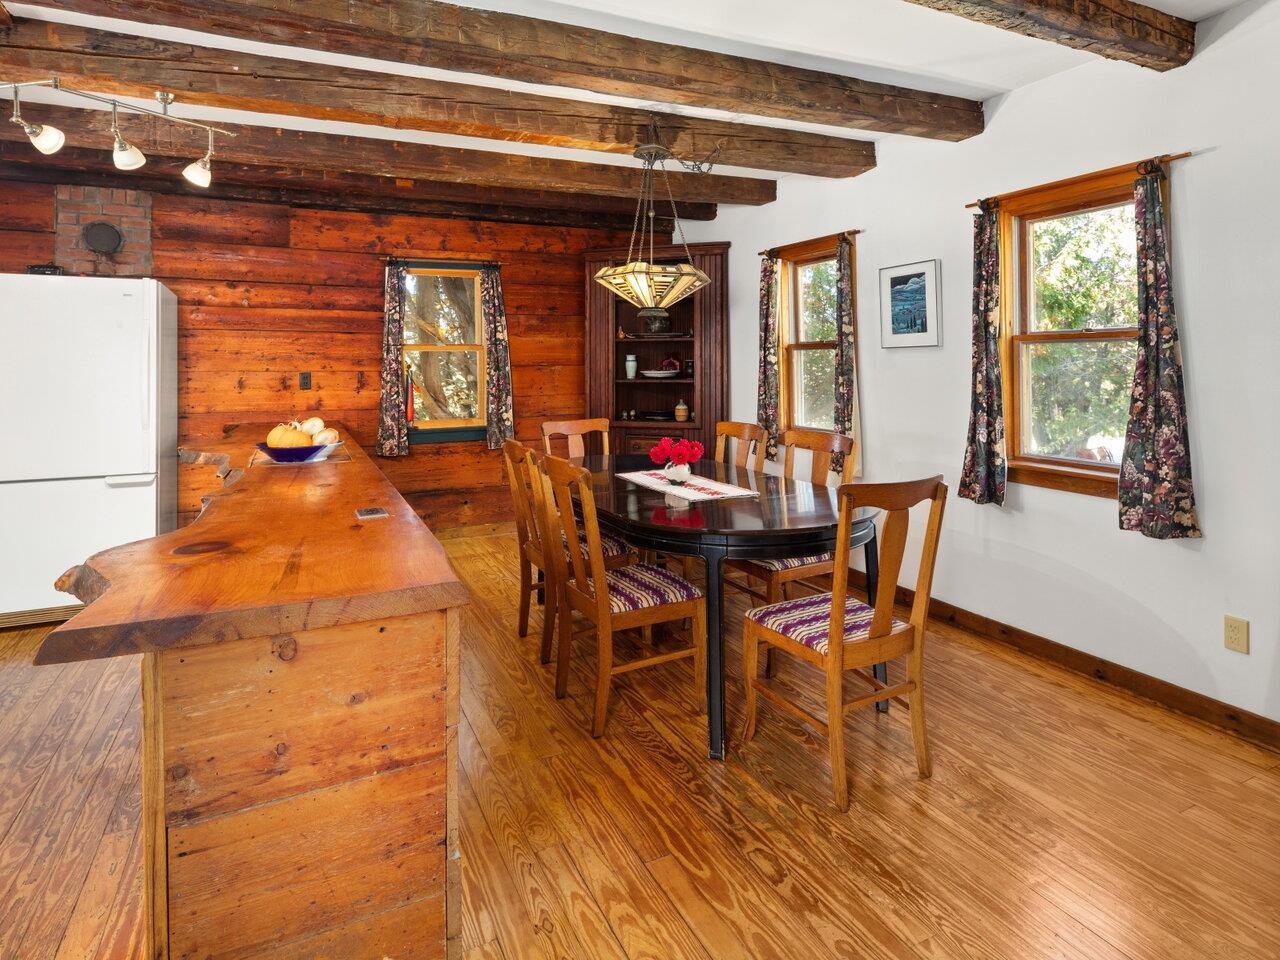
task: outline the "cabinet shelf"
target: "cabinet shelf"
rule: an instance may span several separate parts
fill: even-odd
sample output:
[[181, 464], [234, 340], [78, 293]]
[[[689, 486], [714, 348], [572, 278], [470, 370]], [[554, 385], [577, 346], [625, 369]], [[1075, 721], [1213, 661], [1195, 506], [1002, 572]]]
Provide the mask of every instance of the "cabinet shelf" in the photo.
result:
[[648, 386], [666, 384], [692, 384], [696, 382], [694, 378], [646, 378], [638, 377], [633, 379], [627, 378], [620, 378], [615, 381], [618, 384], [638, 384]]
[[611, 420], [611, 426], [633, 429], [638, 428], [660, 430], [696, 430], [700, 428], [700, 424], [690, 421], [685, 422], [635, 419], [637, 420]]
[[636, 337], [630, 337], [623, 339], [614, 339], [618, 345], [631, 345], [649, 343], [691, 342], [696, 338], [691, 334], [686, 334], [682, 335], [658, 336]]

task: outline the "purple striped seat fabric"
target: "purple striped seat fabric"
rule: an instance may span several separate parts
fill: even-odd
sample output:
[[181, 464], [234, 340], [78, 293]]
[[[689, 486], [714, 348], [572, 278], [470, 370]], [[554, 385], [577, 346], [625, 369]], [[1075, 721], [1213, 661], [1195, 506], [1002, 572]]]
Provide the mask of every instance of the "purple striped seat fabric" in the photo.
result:
[[664, 604], [680, 602], [696, 599], [702, 596], [701, 591], [681, 577], [669, 572], [664, 568], [647, 564], [635, 564], [609, 572], [607, 576], [610, 608], [612, 613], [619, 614]]
[[[626, 554], [630, 548], [622, 538], [614, 534], [601, 530], [600, 535], [603, 556], [607, 558]], [[583, 557], [587, 557], [587, 545], [584, 531], [579, 533], [579, 539]], [[562, 538], [567, 548], [567, 537], [562, 532]]]
[[[828, 652], [832, 593], [826, 593], [781, 602], [749, 610], [746, 616], [761, 626], [778, 633], [823, 655]], [[874, 612], [871, 607], [851, 597], [845, 599], [844, 642], [862, 641], [868, 637]], [[890, 629], [894, 630], [908, 625], [894, 617]]]
[[751, 562], [770, 571], [785, 571], [813, 565], [833, 562], [834, 556], [830, 553], [797, 558], [756, 560]]

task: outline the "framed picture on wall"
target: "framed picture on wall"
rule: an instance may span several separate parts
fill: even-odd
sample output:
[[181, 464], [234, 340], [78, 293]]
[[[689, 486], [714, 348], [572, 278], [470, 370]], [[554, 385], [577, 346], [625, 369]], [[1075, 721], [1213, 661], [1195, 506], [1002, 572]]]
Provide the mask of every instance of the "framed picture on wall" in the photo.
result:
[[881, 342], [882, 348], [933, 346], [940, 345], [941, 316], [938, 303], [939, 260], [929, 260], [880, 269]]

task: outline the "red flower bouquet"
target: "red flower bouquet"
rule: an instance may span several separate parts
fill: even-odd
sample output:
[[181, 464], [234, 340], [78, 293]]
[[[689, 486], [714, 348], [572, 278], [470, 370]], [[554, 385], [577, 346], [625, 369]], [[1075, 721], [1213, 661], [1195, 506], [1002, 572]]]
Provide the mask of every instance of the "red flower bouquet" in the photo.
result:
[[664, 437], [649, 451], [650, 458], [656, 464], [662, 465], [668, 481], [676, 485], [681, 485], [689, 479], [692, 472], [689, 465], [699, 460], [705, 454], [705, 448], [699, 441], [687, 439], [674, 440], [669, 437]]

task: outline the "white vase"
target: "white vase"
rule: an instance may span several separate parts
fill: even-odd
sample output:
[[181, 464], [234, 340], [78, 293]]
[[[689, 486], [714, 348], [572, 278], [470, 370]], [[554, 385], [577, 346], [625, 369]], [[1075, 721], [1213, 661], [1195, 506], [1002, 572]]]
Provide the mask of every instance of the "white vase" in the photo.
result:
[[624, 366], [626, 378], [630, 380], [636, 379], [638, 368], [638, 362], [635, 355], [626, 355], [624, 362]]
[[669, 462], [664, 466], [663, 471], [668, 482], [674, 485], [682, 485], [688, 481], [692, 475], [691, 467], [687, 464], [677, 464]]

